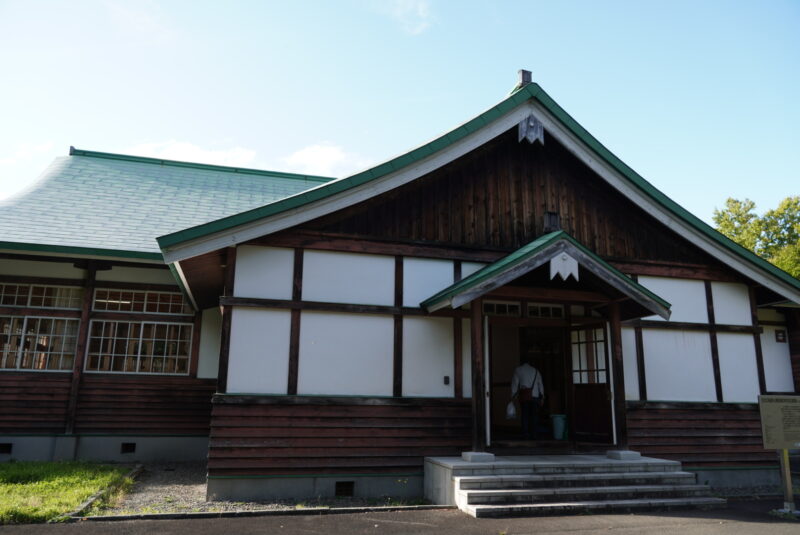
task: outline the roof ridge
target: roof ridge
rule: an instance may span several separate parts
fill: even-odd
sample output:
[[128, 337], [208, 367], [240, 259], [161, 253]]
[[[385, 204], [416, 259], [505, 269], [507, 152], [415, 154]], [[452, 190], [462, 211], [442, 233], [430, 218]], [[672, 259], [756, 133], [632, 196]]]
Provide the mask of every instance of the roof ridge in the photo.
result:
[[213, 170], [243, 174], [311, 181], [326, 183], [337, 179], [336, 178], [316, 175], [308, 175], [304, 174], [236, 167], [165, 159], [130, 155], [78, 149], [70, 145], [69, 155], [126, 161], [141, 163], [173, 166], [206, 170]]

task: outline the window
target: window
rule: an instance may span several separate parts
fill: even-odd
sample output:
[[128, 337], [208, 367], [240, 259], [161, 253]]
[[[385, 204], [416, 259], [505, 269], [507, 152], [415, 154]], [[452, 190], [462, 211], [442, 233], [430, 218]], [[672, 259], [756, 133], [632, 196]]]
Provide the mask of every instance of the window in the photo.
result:
[[521, 314], [520, 303], [515, 302], [486, 301], [483, 305], [484, 315], [491, 316], [519, 317]]
[[90, 325], [86, 371], [94, 372], [161, 374], [186, 375], [189, 371], [189, 361], [191, 353], [192, 324], [151, 322], [99, 320], [93, 320]]
[[4, 369], [61, 371], [72, 369], [80, 320], [56, 318], [21, 316], [0, 316], [0, 368]]
[[564, 309], [563, 305], [557, 305], [538, 303], [528, 303], [528, 316], [536, 318], [564, 318]]
[[80, 287], [73, 287], [4, 283], [0, 283], [0, 305], [7, 306], [60, 309], [80, 309], [84, 290]]
[[604, 329], [585, 329], [571, 332], [572, 360], [573, 384], [584, 384], [607, 383], [605, 333]]
[[97, 289], [95, 292], [93, 310], [98, 311], [123, 312], [161, 314], [183, 314], [188, 315], [193, 313], [180, 292], [173, 292], [137, 291], [104, 289]]

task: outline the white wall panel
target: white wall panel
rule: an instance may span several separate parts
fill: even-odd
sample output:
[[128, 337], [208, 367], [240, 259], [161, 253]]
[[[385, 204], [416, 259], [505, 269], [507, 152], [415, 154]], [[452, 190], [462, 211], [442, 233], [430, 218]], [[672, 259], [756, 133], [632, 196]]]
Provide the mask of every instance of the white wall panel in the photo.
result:
[[639, 382], [635, 338], [635, 330], [632, 328], [621, 328], [621, 337], [623, 357], [623, 366], [625, 386], [625, 395], [628, 400], [639, 400]]
[[76, 268], [70, 263], [35, 261], [0, 259], [0, 274], [5, 275], [39, 277], [65, 278], [74, 279], [83, 279], [86, 275], [86, 271], [82, 269]]
[[468, 398], [472, 398], [472, 380], [471, 367], [472, 359], [471, 352], [471, 321], [463, 318], [462, 323], [462, 383], [463, 397]]
[[760, 335], [764, 365], [766, 388], [768, 391], [779, 392], [794, 392], [794, 387], [789, 347], [789, 344], [785, 342], [781, 343], [777, 342], [775, 336], [775, 331], [780, 330], [787, 331], [786, 327], [763, 326], [764, 332]]
[[701, 332], [651, 329], [643, 329], [643, 343], [648, 399], [657, 400], [690, 401], [716, 401], [716, 393], [709, 337], [708, 333]]
[[410, 258], [405, 257], [403, 261], [403, 305], [409, 307], [418, 307], [421, 302], [454, 283], [454, 270], [453, 261], [432, 259]]
[[232, 317], [228, 372], [228, 393], [287, 394], [288, 365], [291, 313], [287, 310], [270, 310], [247, 308], [234, 308]]
[[[672, 313], [669, 321], [707, 323], [708, 319], [704, 281], [660, 277], [640, 276], [637, 281], [642, 285], [670, 303]], [[664, 321], [658, 316], [650, 316], [645, 319]]]
[[134, 282], [158, 284], [168, 284], [177, 285], [177, 282], [169, 269], [143, 268], [139, 268], [115, 266], [110, 270], [103, 270], [97, 272], [96, 280], [101, 281], [128, 282]]
[[238, 297], [245, 297], [279, 299], [292, 299], [294, 264], [294, 249], [244, 245], [237, 247], [234, 288], [234, 295]]
[[461, 272], [462, 279], [478, 271], [487, 265], [487, 264], [475, 262], [466, 262], [462, 262]]
[[393, 349], [394, 321], [391, 316], [360, 314], [346, 314], [304, 311], [301, 316], [298, 381], [298, 394], [357, 395], [391, 396], [393, 388]]
[[376, 255], [307, 250], [304, 254], [303, 277], [303, 300], [314, 301], [394, 306], [394, 285], [395, 263], [394, 257]]
[[772, 309], [761, 308], [757, 309], [758, 320], [764, 321], [768, 321], [785, 322], [786, 320], [785, 315], [779, 311]]
[[[454, 392], [454, 359], [453, 320], [449, 318], [405, 317], [403, 321], [403, 351], [402, 396], [452, 397]], [[448, 377], [448, 385], [444, 384], [444, 376]]]
[[202, 318], [200, 338], [200, 345], [198, 355], [199, 361], [197, 371], [198, 378], [217, 378], [220, 347], [221, 327], [221, 314], [219, 308], [214, 307], [202, 311]]
[[752, 325], [752, 321], [748, 288], [744, 284], [721, 282], [711, 282], [715, 320], [716, 324], [743, 325]]
[[717, 333], [717, 340], [719, 356], [720, 372], [723, 395], [723, 402], [757, 402], [760, 393], [754, 340], [752, 334], [726, 333]]

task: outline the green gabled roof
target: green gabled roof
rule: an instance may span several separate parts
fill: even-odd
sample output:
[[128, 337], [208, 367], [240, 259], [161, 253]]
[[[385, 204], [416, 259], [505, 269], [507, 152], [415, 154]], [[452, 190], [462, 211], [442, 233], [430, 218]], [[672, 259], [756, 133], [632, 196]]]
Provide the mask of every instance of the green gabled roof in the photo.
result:
[[459, 141], [529, 101], [537, 102], [603, 161], [610, 165], [633, 187], [698, 232], [714, 241], [745, 262], [767, 273], [800, 292], [800, 281], [721, 234], [669, 198], [614, 155], [567, 113], [537, 83], [530, 83], [514, 91], [500, 103], [457, 128], [409, 152], [368, 170], [356, 174], [260, 207], [158, 237], [159, 246], [165, 252], [178, 245], [203, 238], [247, 224], [295, 209], [300, 209], [322, 199], [341, 193], [409, 166]]
[[57, 158], [30, 189], [0, 203], [0, 249], [24, 252], [95, 256], [156, 261], [164, 261], [155, 239], [159, 235], [245, 211], [303, 191], [332, 179], [323, 177], [183, 162], [71, 149], [70, 156]]
[[655, 314], [668, 318], [671, 304], [625, 275], [596, 255], [564, 231], [557, 231], [542, 236], [508, 255], [492, 263], [422, 302], [420, 306], [430, 312], [446, 306], [457, 307], [465, 303], [458, 302], [458, 298], [476, 292], [482, 294], [511, 281], [503, 278], [512, 275], [515, 279], [523, 273], [515, 273], [518, 268], [524, 268], [526, 272], [537, 268], [563, 251], [574, 256], [582, 267], [598, 275], [602, 272], [609, 284]]

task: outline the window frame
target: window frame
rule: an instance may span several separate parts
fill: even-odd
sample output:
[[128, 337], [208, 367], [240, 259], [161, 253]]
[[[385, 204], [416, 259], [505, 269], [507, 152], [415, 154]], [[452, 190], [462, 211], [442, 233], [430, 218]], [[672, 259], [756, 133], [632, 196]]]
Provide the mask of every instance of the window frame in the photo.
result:
[[[53, 310], [59, 310], [80, 311], [82, 307], [82, 303], [84, 298], [84, 293], [86, 290], [83, 286], [75, 285], [41, 284], [33, 282], [12, 282], [0, 281], [0, 307], [8, 307], [22, 309]], [[32, 305], [33, 291], [35, 287], [48, 288], [55, 288], [81, 292], [78, 298], [78, 302], [77, 306], [71, 307]], [[1, 302], [4, 295], [4, 290], [6, 286], [28, 286], [26, 304], [22, 305], [13, 304], [2, 304]]]
[[[19, 336], [23, 339], [16, 351], [15, 363], [15, 367], [0, 367], [0, 372], [24, 372], [47, 373], [71, 373], [74, 369], [80, 335], [80, 318], [76, 318], [39, 315], [16, 315], [2, 314], [0, 317], [22, 320], [22, 332]], [[75, 345], [71, 355], [72, 360], [69, 368], [50, 369], [24, 368], [20, 367], [22, 359], [22, 353], [24, 349], [24, 339], [30, 336], [26, 330], [29, 319], [42, 320], [61, 320], [67, 322], [71, 321], [76, 322], [75, 339]], [[62, 360], [64, 355], [71, 354], [70, 353], [57, 353]], [[48, 363], [51, 354], [48, 350]], [[1, 332], [0, 336], [4, 336]]]
[[[147, 290], [143, 289], [124, 289], [109, 287], [95, 287], [93, 290], [91, 308], [91, 312], [117, 314], [138, 315], [177, 316], [189, 316], [193, 314], [187, 308], [189, 305], [183, 293], [179, 291]], [[142, 311], [127, 310], [97, 309], [97, 291], [108, 292], [128, 292], [133, 294], [137, 293], [144, 294], [143, 307]], [[181, 297], [183, 309], [179, 312], [154, 312], [146, 310], [149, 294], [158, 294], [177, 295]]]

